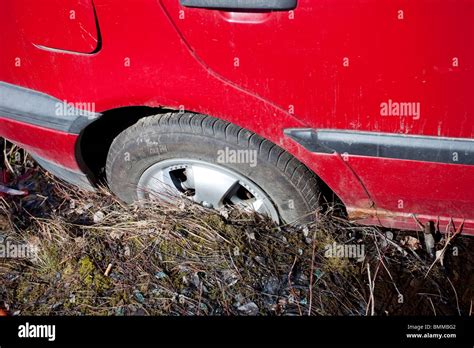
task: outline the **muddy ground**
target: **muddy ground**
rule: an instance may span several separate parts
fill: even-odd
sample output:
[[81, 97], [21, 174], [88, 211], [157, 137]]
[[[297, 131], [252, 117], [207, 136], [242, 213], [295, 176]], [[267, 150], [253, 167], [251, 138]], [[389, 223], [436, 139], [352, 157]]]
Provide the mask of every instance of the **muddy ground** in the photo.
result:
[[[3, 185], [25, 193], [13, 191], [0, 197], [0, 246], [24, 246], [28, 257], [13, 257], [11, 252], [0, 257], [0, 315], [309, 315], [469, 315], [473, 312], [474, 287], [472, 250], [474, 238], [455, 235], [458, 225], [447, 234], [435, 233], [436, 244], [432, 256], [426, 248], [423, 232], [387, 230], [350, 224], [336, 214], [332, 207], [316, 216], [316, 222], [304, 229], [287, 226], [279, 228], [260, 216], [235, 211], [213, 212], [184, 200], [172, 204], [151, 202], [129, 206], [122, 204], [105, 188], [93, 193], [85, 192], [58, 180], [39, 168], [19, 149], [8, 145], [3, 152]], [[347, 246], [359, 252], [355, 258], [336, 252]], [[327, 251], [328, 246], [335, 246], [333, 255]]]

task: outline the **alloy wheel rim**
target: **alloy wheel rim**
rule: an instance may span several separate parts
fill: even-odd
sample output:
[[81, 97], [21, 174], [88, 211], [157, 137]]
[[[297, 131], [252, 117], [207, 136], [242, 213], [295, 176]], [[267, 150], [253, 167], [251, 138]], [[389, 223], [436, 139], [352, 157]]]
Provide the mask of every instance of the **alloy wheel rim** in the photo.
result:
[[253, 211], [267, 216], [277, 223], [279, 223], [278, 213], [273, 203], [267, 194], [255, 183], [241, 174], [222, 166], [194, 159], [169, 159], [154, 164], [144, 171], [139, 180], [137, 192], [139, 200], [157, 198], [170, 201], [175, 197], [184, 196], [205, 207], [220, 210], [230, 205], [247, 211]]

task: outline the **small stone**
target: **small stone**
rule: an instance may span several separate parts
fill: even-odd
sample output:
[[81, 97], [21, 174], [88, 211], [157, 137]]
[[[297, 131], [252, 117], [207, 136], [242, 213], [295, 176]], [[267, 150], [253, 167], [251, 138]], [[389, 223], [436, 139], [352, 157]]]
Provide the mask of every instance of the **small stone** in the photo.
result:
[[138, 302], [143, 303], [145, 302], [145, 298], [144, 297], [142, 293], [141, 295], [141, 292], [137, 290], [134, 290], [133, 293], [135, 298]]
[[227, 209], [222, 209], [220, 210], [219, 211], [220, 215], [224, 217], [226, 219], [230, 218], [229, 217], [229, 213]]
[[308, 237], [309, 233], [309, 228], [305, 226], [303, 229], [303, 233], [305, 237]]
[[62, 302], [58, 302], [54, 304], [51, 308], [54, 310], [59, 308], [62, 304]]
[[235, 285], [239, 280], [239, 277], [237, 273], [232, 270], [224, 270], [222, 273], [223, 279], [228, 287]]
[[280, 286], [280, 284], [278, 278], [274, 276], [271, 276], [265, 284], [263, 288], [264, 292], [267, 294], [274, 295], [278, 293]]
[[190, 278], [190, 283], [195, 287], [199, 289], [201, 285], [201, 282], [198, 274], [196, 273], [194, 273]]
[[259, 313], [259, 309], [257, 305], [253, 302], [250, 302], [238, 307], [238, 311], [245, 315], [251, 315], [249, 316], [256, 315]]
[[319, 280], [324, 274], [324, 272], [320, 269], [319, 268], [314, 271], [314, 275], [316, 276], [316, 280]]
[[99, 223], [104, 220], [105, 216], [105, 215], [102, 211], [98, 211], [93, 215], [93, 219], [94, 223]]
[[167, 277], [167, 274], [162, 271], [159, 271], [161, 272], [157, 272], [155, 275], [155, 278], [159, 279], [163, 279]]

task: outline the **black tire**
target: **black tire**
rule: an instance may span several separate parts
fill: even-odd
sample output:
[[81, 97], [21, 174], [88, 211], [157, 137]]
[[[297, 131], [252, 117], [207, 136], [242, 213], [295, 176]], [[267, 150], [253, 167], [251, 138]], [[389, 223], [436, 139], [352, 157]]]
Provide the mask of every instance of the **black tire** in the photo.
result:
[[282, 221], [286, 223], [302, 223], [314, 219], [314, 213], [320, 206], [319, 180], [308, 168], [287, 152], [276, 145], [249, 131], [224, 121], [199, 114], [185, 113], [167, 113], [144, 118], [118, 135], [113, 142], [107, 156], [106, 173], [110, 189], [122, 200], [129, 203], [137, 200], [137, 185], [141, 176], [147, 168], [160, 161], [176, 158], [189, 158], [217, 164], [216, 150], [227, 147], [236, 150], [256, 150], [258, 165], [253, 168], [247, 164], [227, 163], [224, 166], [248, 178], [258, 185], [272, 200]]

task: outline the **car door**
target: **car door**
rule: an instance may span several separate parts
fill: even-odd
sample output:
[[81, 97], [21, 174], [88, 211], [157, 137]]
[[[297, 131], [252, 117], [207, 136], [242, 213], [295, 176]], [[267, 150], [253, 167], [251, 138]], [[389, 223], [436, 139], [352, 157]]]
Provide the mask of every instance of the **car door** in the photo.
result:
[[[473, 155], [474, 101], [470, 85], [474, 79], [474, 25], [474, 0], [439, 1], [369, 0], [298, 0], [296, 8], [251, 9], [258, 1], [243, 1], [249, 8], [221, 8], [218, 1], [182, 0], [184, 6], [175, 0], [161, 0], [183, 38], [200, 61], [220, 77], [296, 115], [334, 152], [341, 154], [363, 183], [381, 214], [415, 214], [470, 219], [474, 218]], [[277, 5], [289, 2], [270, 1]]]

